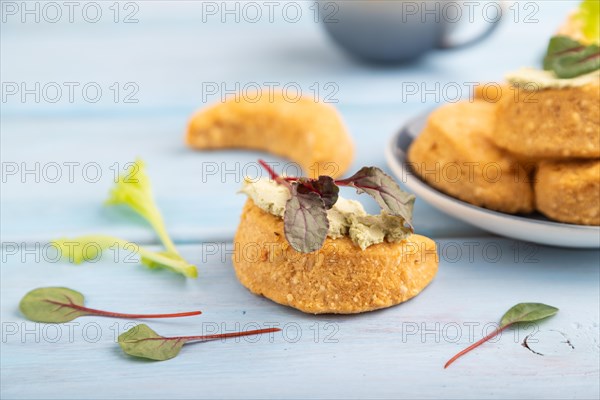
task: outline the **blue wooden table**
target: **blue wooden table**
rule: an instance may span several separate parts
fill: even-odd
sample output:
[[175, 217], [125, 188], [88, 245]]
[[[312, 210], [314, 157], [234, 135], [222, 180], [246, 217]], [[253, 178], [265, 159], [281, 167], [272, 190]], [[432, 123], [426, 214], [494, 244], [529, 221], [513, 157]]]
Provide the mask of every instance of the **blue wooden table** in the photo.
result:
[[[462, 223], [417, 200], [415, 220], [417, 232], [433, 237], [440, 250], [440, 271], [434, 282], [417, 298], [393, 308], [356, 316], [316, 316], [304, 314], [250, 294], [235, 278], [231, 264], [231, 242], [245, 198], [235, 193], [247, 168], [262, 154], [250, 152], [192, 152], [183, 145], [183, 134], [189, 114], [203, 105], [219, 101], [224, 91], [272, 82], [299, 87], [307, 95], [329, 96], [344, 117], [358, 148], [352, 170], [368, 164], [386, 168], [382, 152], [391, 135], [408, 119], [456, 96], [451, 88], [460, 87], [459, 96], [468, 97], [470, 82], [501, 80], [504, 72], [525, 65], [538, 65], [548, 39], [574, 3], [554, 1], [522, 2], [508, 12], [497, 34], [476, 47], [453, 52], [434, 52], [416, 63], [394, 68], [373, 67], [350, 60], [330, 42], [313, 18], [312, 2], [293, 2], [303, 12], [296, 22], [278, 12], [289, 3], [277, 3], [272, 19], [249, 20], [256, 14], [226, 15], [223, 3], [138, 1], [78, 3], [72, 11], [57, 2], [61, 17], [46, 3], [28, 2], [29, 14], [23, 11], [24, 3], [3, 2], [1, 33], [1, 147], [2, 169], [1, 214], [2, 257], [1, 278], [1, 398], [7, 398], [333, 398], [598, 398], [600, 369], [599, 308], [600, 297], [599, 252], [544, 247], [497, 237]], [[199, 266], [199, 279], [187, 281], [166, 271], [150, 271], [113, 253], [97, 262], [75, 266], [55, 260], [44, 245], [52, 238], [102, 232], [154, 247], [159, 243], [143, 221], [127, 212], [101, 206], [117, 173], [138, 156], [144, 159], [169, 230], [185, 257]], [[271, 336], [187, 345], [176, 359], [160, 363], [137, 361], [123, 355], [114, 338], [132, 325], [129, 321], [87, 317], [62, 326], [27, 322], [16, 308], [22, 295], [35, 287], [65, 285], [85, 293], [89, 306], [124, 312], [203, 310], [203, 316], [173, 321], [150, 322], [155, 331], [166, 335], [210, 333], [277, 325], [284, 331]], [[540, 323], [511, 330], [444, 370], [445, 360], [492, 329], [505, 311], [517, 302], [543, 302], [561, 308], [557, 316]]]

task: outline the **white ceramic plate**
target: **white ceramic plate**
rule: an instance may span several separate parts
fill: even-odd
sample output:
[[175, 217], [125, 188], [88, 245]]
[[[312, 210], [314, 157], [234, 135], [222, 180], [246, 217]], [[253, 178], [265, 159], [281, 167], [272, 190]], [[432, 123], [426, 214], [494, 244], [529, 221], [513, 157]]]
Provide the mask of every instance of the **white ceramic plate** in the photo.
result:
[[530, 242], [555, 246], [579, 248], [600, 248], [600, 227], [568, 224], [551, 221], [538, 213], [527, 215], [512, 215], [490, 210], [467, 203], [447, 195], [431, 187], [412, 172], [406, 163], [406, 152], [411, 142], [422, 131], [428, 115], [423, 115], [409, 122], [399, 133], [394, 136], [386, 150], [387, 163], [397, 178], [421, 199], [438, 209], [456, 218], [483, 229], [497, 234]]

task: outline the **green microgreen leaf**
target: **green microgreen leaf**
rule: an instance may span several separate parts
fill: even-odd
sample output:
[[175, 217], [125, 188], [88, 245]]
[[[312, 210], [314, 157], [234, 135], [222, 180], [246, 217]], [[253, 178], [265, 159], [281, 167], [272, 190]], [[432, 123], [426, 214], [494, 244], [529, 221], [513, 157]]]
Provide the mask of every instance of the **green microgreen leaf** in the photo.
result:
[[197, 278], [197, 268], [179, 256], [168, 252], [155, 252], [133, 243], [115, 237], [104, 235], [88, 235], [70, 239], [65, 238], [52, 241], [52, 243], [61, 253], [62, 257], [76, 264], [97, 259], [103, 250], [110, 249], [121, 249], [139, 254], [141, 258], [140, 262], [145, 265], [151, 268], [164, 268], [183, 275], [190, 278]]
[[164, 361], [176, 357], [185, 343], [186, 339], [174, 338], [167, 338], [159, 335], [146, 324], [140, 324], [119, 335], [118, 342], [123, 351], [131, 356], [149, 359], [159, 361]]
[[559, 78], [564, 79], [568, 79], [592, 72], [600, 69], [600, 47], [597, 45], [592, 45], [586, 46], [567, 36], [553, 36], [549, 43], [546, 55], [544, 59], [544, 69], [552, 71]]
[[286, 204], [284, 215], [284, 231], [286, 239], [295, 250], [299, 252], [306, 253], [312, 252], [321, 248], [327, 236], [329, 225], [325, 203], [318, 193], [308, 190], [302, 185], [294, 181], [291, 185], [291, 195]]
[[528, 322], [534, 322], [555, 315], [560, 309], [541, 303], [519, 303], [507, 311], [502, 317], [500, 325], [502, 327], [517, 323]]
[[20, 302], [19, 307], [22, 314], [28, 319], [35, 322], [56, 323], [64, 323], [86, 314], [86, 312], [72, 307], [71, 305], [83, 307], [84, 301], [84, 296], [80, 293], [74, 290], [62, 287], [48, 287], [35, 289], [27, 293]]
[[81, 316], [89, 315], [118, 318], [128, 318], [132, 319], [141, 318], [170, 318], [192, 316], [202, 314], [198, 311], [166, 314], [128, 314], [112, 312], [89, 308], [84, 306], [84, 296], [80, 293], [74, 290], [62, 287], [45, 287], [35, 289], [27, 293], [22, 299], [19, 306], [21, 312], [27, 319], [38, 322], [53, 323], [62, 323], [70, 321]]
[[500, 323], [500, 326], [488, 335], [460, 352], [453, 357], [445, 364], [444, 368], [446, 368], [459, 358], [469, 352], [483, 344], [502, 332], [502, 331], [515, 324], [526, 322], [534, 322], [555, 315], [559, 310], [557, 308], [541, 303], [519, 303], [508, 310], [503, 316]]
[[271, 328], [222, 334], [196, 336], [162, 337], [145, 324], [140, 324], [118, 336], [118, 342], [123, 351], [127, 354], [136, 357], [159, 361], [167, 360], [176, 357], [179, 353], [184, 344], [193, 341], [204, 341], [244, 336], [275, 332], [280, 331], [280, 328]]

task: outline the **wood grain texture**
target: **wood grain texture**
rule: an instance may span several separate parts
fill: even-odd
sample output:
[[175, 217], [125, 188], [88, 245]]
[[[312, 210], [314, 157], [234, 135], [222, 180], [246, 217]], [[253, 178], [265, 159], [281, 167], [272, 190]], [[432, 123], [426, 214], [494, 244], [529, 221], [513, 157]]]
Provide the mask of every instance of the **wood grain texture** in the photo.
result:
[[[406, 82], [435, 89], [458, 83], [467, 97], [466, 82], [500, 80], [505, 71], [525, 65], [538, 65], [548, 39], [574, 3], [537, 1], [536, 23], [525, 23], [523, 7], [517, 22], [511, 13], [496, 35], [481, 45], [455, 53], [434, 52], [416, 63], [396, 68], [375, 68], [348, 60], [327, 38], [310, 16], [297, 23], [221, 23], [217, 17], [202, 24], [202, 2], [139, 1], [138, 24], [114, 24], [107, 3], [103, 7], [106, 17], [98, 23], [22, 23], [16, 18], [0, 25], [2, 83], [97, 82], [105, 91], [100, 101], [20, 101], [17, 96], [2, 101], [0, 115], [2, 174], [0, 229], [3, 244], [0, 277], [2, 335], [0, 365], [1, 399], [162, 398], [583, 398], [599, 398], [599, 252], [556, 249], [496, 238], [416, 202], [416, 230], [437, 240], [442, 260], [438, 277], [420, 296], [398, 307], [357, 316], [314, 316], [304, 314], [252, 295], [236, 281], [230, 261], [231, 241], [245, 198], [236, 193], [244, 167], [263, 154], [246, 152], [191, 152], [183, 146], [183, 133], [188, 116], [201, 105], [219, 100], [214, 96], [202, 101], [202, 83], [222, 82], [229, 88], [252, 82], [298, 83], [308, 94], [312, 85], [337, 84], [338, 107], [356, 142], [357, 156], [352, 170], [366, 164], [384, 167], [383, 150], [391, 135], [408, 120], [444, 101], [440, 96], [406, 96]], [[101, 207], [113, 179], [115, 162], [118, 168], [138, 156], [146, 160], [156, 196], [170, 231], [187, 259], [199, 265], [200, 279], [190, 282], [166, 271], [150, 271], [110, 252], [100, 261], [77, 266], [49, 261], [53, 254], [34, 248], [55, 237], [104, 232], [142, 243], [157, 243], [144, 222], [121, 210]], [[124, 356], [114, 341], [130, 321], [82, 318], [69, 325], [43, 325], [25, 321], [16, 309], [21, 296], [34, 287], [64, 285], [83, 292], [90, 306], [124, 312], [174, 312], [201, 308], [203, 316], [173, 321], [150, 321], [158, 334], [196, 334], [278, 323], [286, 333], [262, 338], [255, 343], [245, 339], [188, 345], [176, 359], [161, 363], [136, 361]], [[441, 367], [449, 357], [484, 334], [510, 306], [523, 301], [541, 301], [561, 308], [557, 316], [540, 324], [505, 333], [498, 341], [485, 345], [444, 371]], [[33, 168], [59, 163], [63, 177], [56, 183], [22, 174], [22, 167]], [[114, 82], [138, 84], [137, 103], [115, 102], [109, 88]], [[80, 169], [93, 162], [102, 173], [98, 182], [88, 182]], [[66, 162], [79, 163], [72, 182], [68, 180]], [[234, 174], [207, 174], [206, 167], [215, 165]], [[16, 175], [6, 174], [8, 165], [20, 168]], [[521, 345], [529, 334], [528, 344], [539, 356]], [[304, 12], [309, 13], [311, 2], [301, 2]]]
[[[255, 162], [260, 153], [236, 152], [196, 153], [183, 146], [184, 127], [192, 112], [206, 103], [218, 102], [221, 94], [203, 97], [203, 84], [214, 83], [229, 90], [255, 82], [299, 85], [305, 95], [313, 96], [317, 87], [321, 98], [331, 94], [356, 142], [357, 156], [351, 171], [366, 165], [385, 166], [382, 153], [390, 138], [408, 119], [444, 101], [469, 96], [469, 85], [501, 79], [506, 71], [527, 64], [536, 65], [550, 35], [571, 5], [559, 2], [539, 2], [535, 23], [525, 23], [522, 9], [516, 24], [511, 17], [500, 27], [501, 32], [475, 48], [455, 53], [434, 52], [419, 62], [398, 68], [375, 68], [349, 60], [326, 37], [312, 17], [311, 2], [301, 2], [305, 17], [293, 25], [275, 17], [275, 23], [221, 23], [219, 16], [202, 21], [202, 2], [176, 2], [176, 6], [158, 1], [140, 1], [136, 24], [112, 23], [112, 11], [104, 5], [104, 18], [97, 24], [86, 23], [79, 18], [76, 23], [20, 23], [20, 19], [11, 19], [2, 25], [2, 80], [8, 82], [25, 83], [27, 88], [52, 82], [97, 83], [104, 91], [97, 103], [86, 102], [79, 90], [71, 103], [66, 91], [58, 102], [36, 101], [34, 96], [11, 96], [2, 104], [1, 153], [3, 162], [18, 166], [16, 175], [3, 175], [1, 236], [7, 241], [47, 240], [57, 235], [89, 233], [89, 227], [116, 232], [133, 240], [150, 241], [144, 230], [105, 216], [98, 206], [113, 178], [115, 162], [119, 168], [137, 156], [147, 159], [159, 202], [175, 238], [182, 241], [231, 237], [237, 222], [236, 213], [244, 199], [230, 195], [238, 189], [244, 164]], [[422, 234], [439, 236], [474, 235], [482, 233], [419, 203], [416, 212]], [[123, 90], [116, 103], [110, 85], [136, 83], [138, 103], [123, 103]], [[54, 184], [43, 178], [45, 166], [51, 181], [54, 172], [48, 163], [58, 163], [63, 176]], [[220, 171], [239, 171], [231, 175], [201, 175], [216, 162]], [[36, 196], [45, 196], [50, 213], [35, 207]], [[67, 180], [69, 162], [76, 163], [74, 183]], [[90, 163], [98, 163], [102, 179], [92, 184], [96, 167]], [[39, 161], [40, 177], [22, 171], [35, 169]], [[86, 178], [82, 177], [84, 166], [91, 165]], [[528, 40], [521, 47], [509, 44]], [[505, 57], [500, 49], [506, 49], [512, 57]], [[73, 211], [81, 218], [69, 218]], [[334, 83], [334, 92], [325, 86]], [[410, 94], [417, 86], [419, 94]]]
[[[312, 316], [253, 295], [237, 282], [228, 253], [231, 243], [219, 243], [216, 255], [207, 244], [180, 246], [184, 256], [199, 265], [199, 280], [187, 281], [166, 271], [150, 271], [134, 263], [114, 263], [111, 256], [96, 263], [78, 266], [30, 260], [22, 264], [11, 259], [1, 268], [2, 307], [2, 398], [226, 398], [306, 397], [469, 398], [593, 398], [598, 396], [598, 305], [600, 298], [598, 285], [600, 254], [596, 251], [568, 251], [552, 248], [538, 248], [532, 253], [514, 252], [522, 243], [507, 240], [470, 238], [438, 241], [442, 258], [438, 276], [423, 293], [407, 303], [385, 310], [353, 316]], [[250, 329], [276, 322], [285, 331], [252, 343], [244, 339], [188, 345], [176, 359], [160, 363], [137, 361], [124, 356], [115, 341], [115, 335], [127, 329], [129, 321], [83, 317], [68, 326], [37, 324], [25, 321], [16, 309], [19, 299], [31, 288], [59, 284], [84, 292], [88, 306], [124, 312], [164, 312], [201, 309], [204, 315], [171, 321], [145, 321], [162, 335], [203, 333], [213, 329]], [[558, 315], [542, 323], [511, 330], [456, 362], [446, 371], [441, 367], [452, 355], [490, 330], [508, 308], [520, 301], [541, 301], [560, 308]], [[528, 334], [531, 347], [548, 351], [543, 357], [521, 346]], [[574, 348], [558, 340], [552, 333], [561, 332]]]
[[[117, 171], [123, 172], [124, 165], [138, 157], [145, 159], [157, 201], [165, 217], [167, 225], [175, 240], [184, 242], [232, 238], [246, 196], [236, 194], [245, 175], [258, 176], [257, 158], [262, 157], [292, 172], [296, 170], [288, 161], [264, 153], [239, 151], [198, 152], [185, 148], [182, 134], [187, 115], [182, 114], [176, 117], [72, 118], [67, 125], [63, 119], [44, 121], [44, 131], [52, 140], [52, 151], [48, 151], [48, 142], [39, 139], [39, 121], [11, 117], [2, 127], [3, 162], [18, 169], [14, 175], [5, 175], [2, 192], [1, 233], [4, 241], [15, 242], [47, 241], [58, 236], [80, 235], [92, 232], [103, 232], [146, 243], [154, 240], [140, 219], [123, 218], [123, 212], [102, 207]], [[366, 131], [376, 120], [378, 125], [387, 124], [386, 128], [371, 128], [378, 132], [377, 140], [368, 138], [366, 134], [357, 136], [359, 154], [350, 170], [354, 172], [364, 165], [376, 165], [384, 168], [383, 149], [388, 143], [389, 135], [398, 128], [398, 116], [390, 113], [392, 108], [375, 112], [357, 109], [346, 113], [349, 125]], [[482, 232], [446, 216], [420, 201], [416, 208], [416, 220], [422, 233], [435, 236], [476, 235]], [[360, 196], [367, 207], [375, 213], [376, 203]], [[39, 197], [45, 198], [45, 208], [37, 207]], [[354, 190], [344, 189], [344, 196], [354, 197]], [[68, 165], [73, 165], [72, 180], [69, 175]], [[62, 175], [56, 180], [54, 171], [60, 171]], [[39, 173], [25, 173], [25, 168]]]

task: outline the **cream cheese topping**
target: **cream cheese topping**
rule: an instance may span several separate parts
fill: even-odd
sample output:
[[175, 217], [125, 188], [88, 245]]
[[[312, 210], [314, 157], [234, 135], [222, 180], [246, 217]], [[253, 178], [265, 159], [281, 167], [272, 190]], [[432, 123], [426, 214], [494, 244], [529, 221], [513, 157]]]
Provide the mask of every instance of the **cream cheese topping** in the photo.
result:
[[[372, 245], [386, 241], [391, 242], [401, 241], [410, 235], [409, 229], [405, 228], [402, 219], [383, 212], [378, 215], [368, 215], [359, 201], [346, 199], [340, 196], [335, 204], [327, 213], [329, 224], [328, 237], [335, 239], [347, 236], [363, 250]], [[245, 179], [240, 191], [248, 196], [254, 203], [258, 207], [264, 211], [278, 217], [283, 218], [286, 203], [290, 195], [287, 188], [267, 178], [254, 179]]]
[[506, 79], [512, 84], [516, 86], [522, 87], [527, 90], [554, 89], [558, 89], [584, 86], [599, 81], [600, 77], [600, 69], [571, 79], [563, 79], [557, 78], [553, 72], [529, 67], [524, 67], [516, 71], [511, 72], [506, 75]]

